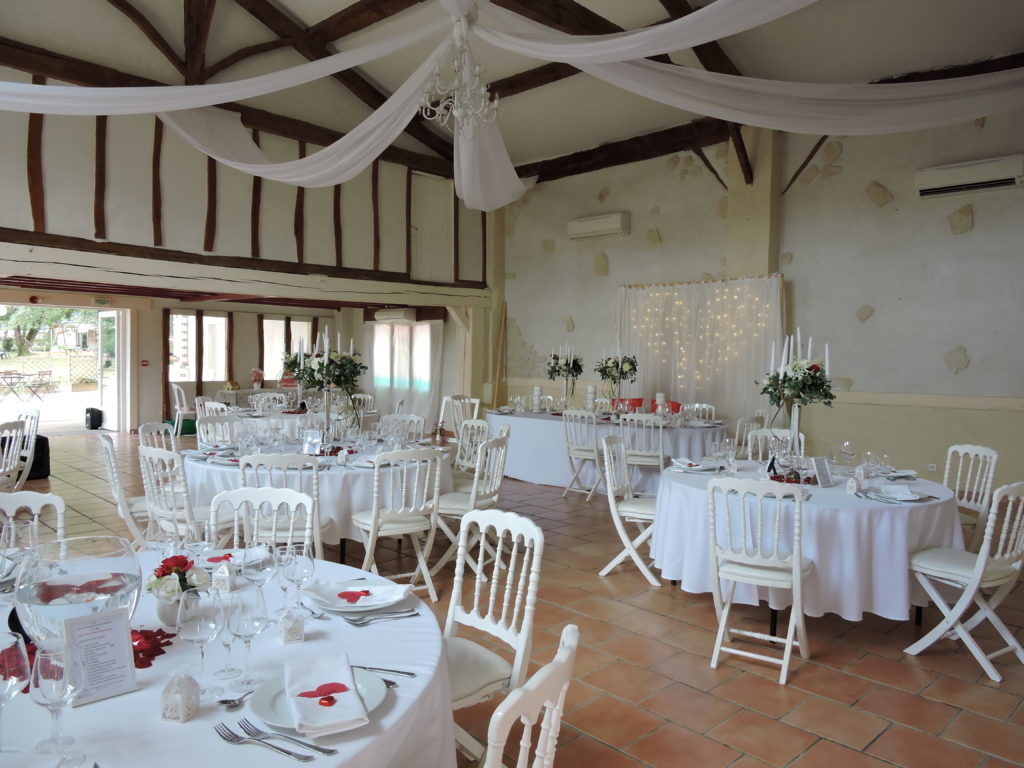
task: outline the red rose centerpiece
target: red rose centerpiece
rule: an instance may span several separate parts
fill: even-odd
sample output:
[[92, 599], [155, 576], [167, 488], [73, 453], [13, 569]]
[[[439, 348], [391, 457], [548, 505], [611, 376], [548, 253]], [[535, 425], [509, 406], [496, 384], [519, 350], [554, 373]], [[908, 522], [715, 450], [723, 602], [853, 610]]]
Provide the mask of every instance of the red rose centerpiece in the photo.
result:
[[210, 589], [211, 579], [205, 570], [195, 567], [194, 561], [183, 555], [175, 555], [162, 560], [154, 571], [153, 578], [147, 585], [147, 590], [157, 598], [157, 614], [163, 624], [170, 626], [175, 626], [179, 599], [184, 592], [194, 589], [204, 591]]

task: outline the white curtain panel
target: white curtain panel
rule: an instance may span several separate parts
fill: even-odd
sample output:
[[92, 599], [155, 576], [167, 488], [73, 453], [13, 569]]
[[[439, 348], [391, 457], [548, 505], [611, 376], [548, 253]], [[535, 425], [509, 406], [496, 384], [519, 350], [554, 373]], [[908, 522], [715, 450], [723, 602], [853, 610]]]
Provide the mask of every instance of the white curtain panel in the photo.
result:
[[624, 385], [623, 395], [653, 400], [655, 393], [663, 391], [668, 399], [680, 402], [707, 402], [716, 406], [718, 417], [730, 419], [751, 415], [768, 401], [759, 394], [761, 386], [757, 384], [770, 368], [771, 342], [782, 337], [782, 277], [776, 275], [715, 282], [663, 285], [629, 285], [618, 290], [618, 332], [622, 353], [637, 356], [639, 374], [636, 383]]
[[[813, 0], [718, 0], [679, 19], [645, 28], [606, 35], [570, 35], [539, 25], [523, 26], [524, 18], [498, 6], [480, 1], [480, 20], [473, 29], [481, 38], [494, 45], [517, 54], [547, 61], [558, 61], [577, 65], [624, 61], [688, 49], [701, 44], [721, 39], [767, 23], [817, 2]], [[454, 5], [465, 7], [466, 2], [440, 1], [451, 13]]]
[[[393, 413], [398, 400], [405, 399], [404, 412], [424, 416], [427, 428], [432, 426], [440, 408], [443, 352], [443, 321], [437, 320], [401, 326], [378, 323], [368, 324], [366, 335], [366, 348], [373, 350], [366, 361], [369, 369], [364, 378], [367, 387], [372, 386], [376, 406], [382, 414]], [[373, 342], [379, 326], [390, 330], [389, 358], [385, 364], [386, 376], [378, 368], [382, 361], [378, 359], [379, 349]], [[382, 386], [381, 379], [391, 379], [393, 386]], [[429, 341], [429, 346], [422, 345], [424, 333]], [[400, 326], [404, 332], [397, 334], [393, 332]]]

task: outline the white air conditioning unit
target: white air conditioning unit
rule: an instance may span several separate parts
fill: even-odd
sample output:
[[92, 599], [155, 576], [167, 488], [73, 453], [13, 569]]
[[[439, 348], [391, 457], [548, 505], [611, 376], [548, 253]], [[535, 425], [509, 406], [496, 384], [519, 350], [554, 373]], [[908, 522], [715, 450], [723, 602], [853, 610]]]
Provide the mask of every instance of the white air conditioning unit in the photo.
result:
[[629, 212], [616, 212], [572, 220], [568, 221], [567, 230], [569, 238], [574, 240], [614, 235], [629, 234]]
[[958, 194], [991, 189], [1021, 187], [1024, 183], [1024, 154], [954, 164], [918, 170], [916, 179], [919, 198]]
[[377, 310], [374, 315], [375, 321], [386, 323], [416, 323], [417, 315], [415, 308], [394, 308]]

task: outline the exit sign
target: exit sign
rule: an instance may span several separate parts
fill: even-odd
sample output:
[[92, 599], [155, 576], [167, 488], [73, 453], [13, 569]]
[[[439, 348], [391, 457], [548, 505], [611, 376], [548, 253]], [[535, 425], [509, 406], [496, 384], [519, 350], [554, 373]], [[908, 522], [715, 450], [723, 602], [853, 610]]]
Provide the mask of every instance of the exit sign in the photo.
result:
[[94, 304], [98, 306], [106, 306], [110, 305], [113, 301], [109, 298], [99, 297], [94, 297]]

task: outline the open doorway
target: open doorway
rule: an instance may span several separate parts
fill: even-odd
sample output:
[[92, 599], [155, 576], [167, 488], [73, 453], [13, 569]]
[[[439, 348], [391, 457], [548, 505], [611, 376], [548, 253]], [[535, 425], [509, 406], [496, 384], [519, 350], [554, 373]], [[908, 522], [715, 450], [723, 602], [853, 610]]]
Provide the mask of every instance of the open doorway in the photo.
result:
[[128, 311], [115, 309], [101, 310], [68, 306], [9, 305], [0, 305], [0, 421], [12, 420], [25, 411], [36, 408], [40, 413], [40, 433], [51, 435], [85, 431], [86, 409], [95, 408], [102, 411], [102, 428], [116, 430], [126, 423], [127, 405], [125, 371]]

